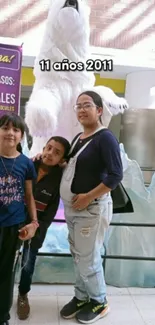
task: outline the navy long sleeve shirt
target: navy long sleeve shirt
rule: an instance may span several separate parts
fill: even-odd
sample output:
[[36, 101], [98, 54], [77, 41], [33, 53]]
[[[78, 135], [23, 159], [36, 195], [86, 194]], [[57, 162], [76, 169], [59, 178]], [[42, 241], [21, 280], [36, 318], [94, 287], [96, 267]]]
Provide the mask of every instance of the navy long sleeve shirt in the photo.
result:
[[[107, 129], [102, 129], [92, 136], [82, 140], [79, 139], [72, 152], [70, 158], [74, 156], [84, 144], [92, 138], [91, 142], [87, 146], [80, 154], [77, 159], [75, 173], [71, 188], [71, 191], [76, 194], [85, 193], [90, 191], [102, 183], [111, 189], [115, 189], [122, 179], [123, 177], [123, 169], [121, 160], [119, 143], [111, 131]], [[76, 135], [72, 143], [76, 140], [77, 136]]]

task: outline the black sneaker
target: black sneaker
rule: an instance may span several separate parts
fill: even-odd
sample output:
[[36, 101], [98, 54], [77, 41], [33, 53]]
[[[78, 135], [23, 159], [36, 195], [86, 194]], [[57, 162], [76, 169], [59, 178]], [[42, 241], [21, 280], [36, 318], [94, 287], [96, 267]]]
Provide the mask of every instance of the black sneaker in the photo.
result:
[[76, 317], [79, 322], [85, 324], [90, 324], [98, 320], [106, 315], [109, 311], [110, 310], [106, 299], [105, 298], [105, 302], [102, 304], [101, 304], [96, 301], [92, 299], [91, 299], [89, 303], [78, 313]]
[[84, 301], [78, 300], [75, 296], [69, 303], [64, 306], [60, 312], [60, 315], [64, 318], [66, 319], [70, 319], [74, 317], [81, 309], [89, 303], [88, 301]]

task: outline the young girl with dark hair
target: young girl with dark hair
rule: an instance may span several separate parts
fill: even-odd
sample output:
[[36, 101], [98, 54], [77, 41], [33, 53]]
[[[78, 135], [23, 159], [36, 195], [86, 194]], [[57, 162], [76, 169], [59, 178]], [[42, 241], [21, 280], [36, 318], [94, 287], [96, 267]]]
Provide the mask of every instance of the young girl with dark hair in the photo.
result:
[[[28, 240], [33, 237], [38, 226], [35, 203], [32, 192], [32, 180], [36, 178], [36, 174], [33, 163], [31, 160], [18, 151], [20, 142], [25, 132], [25, 125], [23, 120], [21, 117], [14, 114], [4, 115], [0, 118], [0, 325], [7, 325], [10, 318], [9, 314], [12, 303], [15, 268], [17, 261], [22, 240]], [[26, 219], [25, 208], [25, 200], [29, 211], [31, 222], [25, 226], [24, 225]]]

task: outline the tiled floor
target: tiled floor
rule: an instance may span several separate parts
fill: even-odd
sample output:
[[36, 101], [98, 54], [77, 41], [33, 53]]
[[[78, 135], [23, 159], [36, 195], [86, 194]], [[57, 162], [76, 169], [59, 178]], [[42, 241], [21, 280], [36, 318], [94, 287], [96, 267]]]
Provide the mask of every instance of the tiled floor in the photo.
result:
[[[121, 288], [107, 287], [107, 295], [109, 303], [111, 308], [111, 312], [103, 319], [100, 320], [95, 324], [102, 325], [155, 325], [155, 289], [125, 288]], [[17, 289], [17, 285], [15, 288], [14, 304], [12, 308], [11, 318], [10, 325], [52, 325], [71, 325], [76, 324], [76, 320], [64, 320], [59, 317], [59, 312], [63, 305], [70, 300], [74, 293], [73, 286], [63, 285], [33, 285], [29, 298], [31, 305], [31, 314], [28, 320], [24, 321], [19, 321], [16, 316], [16, 309]]]

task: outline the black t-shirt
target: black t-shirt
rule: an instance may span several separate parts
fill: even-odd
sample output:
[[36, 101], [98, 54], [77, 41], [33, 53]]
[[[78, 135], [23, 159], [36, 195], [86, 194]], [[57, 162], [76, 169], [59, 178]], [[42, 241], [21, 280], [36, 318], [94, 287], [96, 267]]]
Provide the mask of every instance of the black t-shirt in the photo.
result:
[[[59, 204], [60, 197], [59, 190], [62, 174], [62, 168], [57, 165], [50, 168], [50, 170], [48, 174], [41, 178], [38, 182], [34, 181], [33, 186], [33, 193], [35, 201], [37, 211], [37, 215], [40, 227], [37, 230], [34, 237], [31, 240], [31, 248], [35, 249], [39, 249], [41, 247], [46, 235], [47, 230], [48, 228], [51, 224], [57, 212]], [[37, 175], [38, 175], [39, 168], [41, 164], [41, 160], [39, 161], [35, 161], [34, 164]]]
[[[62, 174], [62, 168], [57, 165], [58, 166], [55, 166], [51, 167], [49, 173], [40, 179], [37, 183], [35, 181], [33, 184], [33, 193], [36, 205], [38, 219], [45, 222], [49, 225], [50, 225], [57, 211], [60, 197], [59, 190]], [[41, 164], [41, 160], [39, 161], [35, 161], [34, 164], [36, 171], [37, 175], [38, 171]]]

